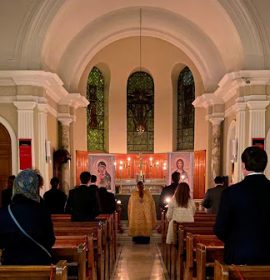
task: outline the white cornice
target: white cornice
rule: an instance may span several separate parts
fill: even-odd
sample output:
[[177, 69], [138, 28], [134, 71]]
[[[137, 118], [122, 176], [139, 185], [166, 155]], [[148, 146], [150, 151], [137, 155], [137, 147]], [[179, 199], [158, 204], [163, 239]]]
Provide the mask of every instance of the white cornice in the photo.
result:
[[[229, 74], [225, 74], [218, 84], [218, 87], [216, 91], [212, 93], [206, 93], [202, 95], [197, 97], [193, 103], [194, 107], [202, 107], [207, 108], [212, 105], [219, 104], [223, 104], [225, 103], [235, 96], [236, 96], [240, 87], [246, 87], [254, 85], [270, 85], [270, 70], [242, 70], [242, 71], [227, 73]], [[251, 96], [245, 96], [245, 101], [250, 100], [262, 100], [260, 95]]]
[[86, 106], [90, 103], [89, 102], [86, 98], [82, 96], [78, 93], [69, 93], [71, 94], [67, 95], [60, 100], [59, 105], [67, 105], [72, 107], [76, 109], [79, 107], [88, 107]]
[[[78, 93], [70, 93], [63, 87], [63, 83], [57, 74], [49, 72], [41, 71], [30, 71], [0, 71], [0, 86], [4, 86], [11, 85], [9, 86], [19, 85], [32, 86], [36, 86], [44, 88], [46, 92], [46, 96], [51, 98], [55, 102], [61, 105], [68, 105], [76, 109], [79, 107], [87, 107], [88, 103], [87, 99]], [[35, 99], [37, 102], [41, 97], [34, 96], [24, 97], [17, 96], [16, 100], [23, 98], [29, 100]]]

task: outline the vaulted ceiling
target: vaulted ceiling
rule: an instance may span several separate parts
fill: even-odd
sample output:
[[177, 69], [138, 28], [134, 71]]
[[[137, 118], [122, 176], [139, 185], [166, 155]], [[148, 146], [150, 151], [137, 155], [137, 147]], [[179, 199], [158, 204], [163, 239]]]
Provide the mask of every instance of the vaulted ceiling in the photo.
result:
[[89, 63], [99, 51], [119, 40], [139, 36], [139, 10], [142, 9], [142, 36], [163, 40], [180, 49], [192, 62], [199, 72], [206, 91], [212, 90], [216, 87], [218, 82], [226, 73], [239, 70], [270, 69], [270, 21], [269, 17], [270, 1], [264, 0], [164, 0], [75, 0], [1, 0], [0, 5], [0, 70], [45, 70], [57, 73], [64, 82], [67, 89], [76, 89], [79, 84], [82, 74]]

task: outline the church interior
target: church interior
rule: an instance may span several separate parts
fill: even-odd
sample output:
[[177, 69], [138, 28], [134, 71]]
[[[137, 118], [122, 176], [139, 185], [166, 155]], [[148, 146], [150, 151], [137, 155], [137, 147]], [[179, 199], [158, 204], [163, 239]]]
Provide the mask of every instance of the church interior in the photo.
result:
[[[229, 185], [242, 180], [241, 155], [245, 148], [252, 145], [260, 145], [269, 155], [270, 149], [270, 2], [266, 0], [155, 0], [113, 0], [0, 0], [0, 13], [0, 192], [6, 187], [8, 177], [28, 168], [37, 169], [44, 178], [41, 196], [50, 188], [49, 181], [54, 175], [60, 179], [60, 187], [66, 193], [80, 183], [80, 173], [86, 170], [98, 177], [98, 183], [114, 193], [117, 201], [118, 216], [113, 218], [117, 237], [110, 242], [120, 243], [119, 248], [108, 247], [108, 266], [104, 265], [102, 275], [98, 272], [89, 277], [88, 272], [79, 279], [115, 279], [184, 279], [181, 273], [167, 254], [167, 249], [157, 245], [163, 242], [164, 218], [159, 208], [159, 199], [162, 188], [171, 183], [171, 175], [175, 170], [182, 174], [180, 180], [189, 184], [192, 196], [201, 212], [200, 203], [216, 176], [226, 176]], [[149, 245], [135, 246], [127, 234], [128, 200], [138, 181], [142, 181], [154, 198], [159, 225], [154, 234]], [[142, 274], [134, 275], [139, 261]], [[270, 179], [270, 164], [264, 172]]]

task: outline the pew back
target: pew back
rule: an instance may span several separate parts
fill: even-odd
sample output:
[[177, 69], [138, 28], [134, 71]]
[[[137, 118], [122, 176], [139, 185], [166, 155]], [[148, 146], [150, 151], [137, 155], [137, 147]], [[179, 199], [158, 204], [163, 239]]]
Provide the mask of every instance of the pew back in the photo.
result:
[[243, 280], [241, 279], [250, 280], [269, 280], [270, 278], [270, 266], [250, 266], [243, 265], [245, 266], [233, 265], [224, 265], [217, 261], [215, 261], [215, 265], [214, 280]]
[[3, 280], [51, 280], [49, 279], [56, 280], [67, 280], [67, 268], [66, 261], [60, 261], [55, 265], [51, 265], [53, 266], [47, 265], [1, 265], [0, 268], [0, 279]]

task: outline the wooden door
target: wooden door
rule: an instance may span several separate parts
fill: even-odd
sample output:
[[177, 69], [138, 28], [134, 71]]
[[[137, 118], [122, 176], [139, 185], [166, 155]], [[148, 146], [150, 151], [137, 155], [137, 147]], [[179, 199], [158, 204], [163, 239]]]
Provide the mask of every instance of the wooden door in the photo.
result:
[[193, 198], [196, 199], [201, 199], [204, 197], [205, 191], [205, 181], [206, 161], [206, 151], [204, 150], [200, 150], [202, 151], [194, 151], [194, 187]]
[[76, 185], [79, 185], [80, 183], [80, 176], [81, 172], [85, 171], [89, 171], [88, 151], [76, 151]]
[[12, 175], [12, 163], [11, 144], [11, 139], [9, 134], [6, 128], [0, 123], [0, 192], [5, 188], [7, 184], [7, 180], [8, 176]]

